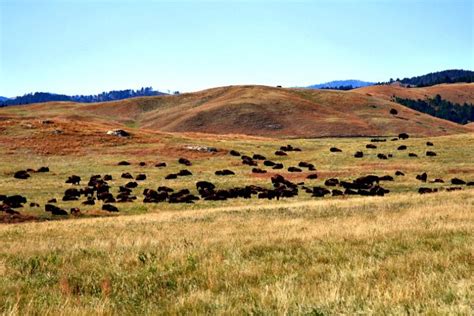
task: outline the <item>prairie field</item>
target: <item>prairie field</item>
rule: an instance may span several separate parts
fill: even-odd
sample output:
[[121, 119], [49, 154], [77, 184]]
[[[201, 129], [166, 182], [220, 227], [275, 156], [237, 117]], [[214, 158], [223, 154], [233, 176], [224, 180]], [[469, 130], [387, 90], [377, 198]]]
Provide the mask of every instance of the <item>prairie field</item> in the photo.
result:
[[[64, 132], [51, 137], [51, 128], [29, 121], [18, 124], [4, 123], [0, 140], [4, 146], [0, 152], [0, 194], [22, 194], [29, 200], [18, 212], [29, 217], [25, 223], [0, 224], [0, 307], [3, 314], [98, 315], [127, 314], [298, 314], [321, 315], [344, 314], [472, 314], [473, 288], [474, 191], [472, 186], [461, 185], [460, 190], [448, 192], [453, 177], [474, 181], [474, 138], [472, 133], [435, 137], [412, 137], [408, 139], [375, 143], [376, 149], [364, 148], [371, 140], [366, 137], [306, 139], [274, 139], [234, 135], [222, 136], [199, 134], [168, 134], [136, 129], [132, 138], [103, 138], [103, 131], [93, 126], [73, 131], [58, 119], [54, 128], [61, 128]], [[252, 198], [221, 201], [198, 200], [194, 204], [143, 203], [143, 189], [166, 185], [176, 190], [186, 188], [196, 194], [195, 181], [206, 180], [223, 189], [251, 184], [271, 188], [270, 177], [277, 174], [306, 187], [324, 186], [327, 178], [352, 179], [369, 174], [393, 176], [395, 180], [381, 183], [391, 192], [382, 197], [341, 196], [313, 197], [302, 190], [296, 197], [277, 200]], [[111, 175], [110, 187], [113, 193], [129, 180], [120, 177], [123, 172], [148, 175], [133, 192], [138, 198], [133, 202], [116, 204], [120, 212], [112, 213], [101, 211], [101, 202], [87, 206], [78, 201], [61, 201], [65, 189], [78, 186], [64, 183], [69, 175], [79, 175], [85, 183], [93, 174]], [[231, 148], [247, 155], [258, 153], [286, 166], [282, 171], [258, 165], [268, 173], [255, 175], [239, 158], [228, 155]], [[44, 211], [44, 205], [52, 198], [58, 199], [57, 206], [67, 210], [80, 207], [81, 215], [56, 216]], [[13, 179], [14, 171], [49, 166], [49, 173], [32, 173], [28, 180]], [[288, 166], [297, 166], [300, 161], [313, 162], [317, 171], [288, 172]], [[286, 143], [301, 148], [302, 152], [291, 152], [286, 156], [275, 156], [274, 151]], [[165, 181], [165, 175], [187, 168], [193, 175]], [[186, 149], [187, 145], [216, 147], [217, 152], [211, 153]], [[235, 176], [219, 177], [213, 173], [224, 168], [234, 170]], [[439, 192], [421, 195], [417, 193], [419, 187], [437, 188]], [[178, 156], [191, 159], [191, 167], [177, 164]], [[415, 178], [423, 171], [429, 175], [425, 184]], [[377, 153], [393, 154], [388, 160], [377, 159]], [[156, 162], [167, 162], [167, 168], [154, 168]], [[355, 151], [364, 151], [364, 158], [354, 158]], [[436, 151], [436, 157], [426, 157], [426, 150]], [[121, 160], [130, 161], [130, 166], [117, 166]], [[306, 175], [317, 173], [318, 179], [308, 180]], [[444, 179], [444, 183], [430, 183], [435, 178]], [[329, 152], [330, 147], [338, 147], [342, 152]], [[402, 144], [408, 146], [407, 150], [396, 150]], [[38, 203], [41, 207], [29, 207], [30, 202]], [[395, 176], [395, 171], [402, 171], [405, 176]], [[408, 157], [409, 152], [417, 153], [418, 157]], [[428, 140], [435, 146], [426, 147]]]
[[158, 211], [142, 215], [56, 221], [0, 226], [2, 245], [0, 257], [0, 305], [4, 314], [48, 314], [52, 315], [131, 314], [298, 314], [320, 315], [341, 314], [446, 314], [468, 315], [472, 313], [473, 292], [474, 196], [470, 190], [420, 196], [416, 193], [397, 194], [381, 198], [356, 198], [345, 200], [287, 202], [196, 210]]

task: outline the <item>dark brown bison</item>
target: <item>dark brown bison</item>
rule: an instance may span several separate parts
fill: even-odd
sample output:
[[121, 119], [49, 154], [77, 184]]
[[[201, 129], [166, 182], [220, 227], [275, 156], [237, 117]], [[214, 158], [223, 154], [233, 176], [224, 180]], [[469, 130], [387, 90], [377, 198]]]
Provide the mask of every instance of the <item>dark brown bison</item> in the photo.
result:
[[25, 170], [21, 170], [14, 173], [14, 178], [19, 179], [26, 179], [30, 178], [30, 174]]
[[191, 166], [192, 164], [188, 159], [184, 158], [179, 158], [178, 163], [188, 166]]

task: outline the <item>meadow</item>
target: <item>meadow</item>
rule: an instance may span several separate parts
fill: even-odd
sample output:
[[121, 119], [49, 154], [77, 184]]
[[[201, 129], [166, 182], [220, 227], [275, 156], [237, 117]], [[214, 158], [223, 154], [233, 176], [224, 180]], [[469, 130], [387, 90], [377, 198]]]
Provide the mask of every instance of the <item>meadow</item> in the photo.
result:
[[[26, 207], [17, 211], [36, 217], [36, 222], [0, 225], [0, 310], [5, 314], [91, 315], [136, 314], [302, 314], [313, 315], [358, 314], [471, 314], [473, 306], [473, 257], [474, 189], [465, 185], [460, 191], [447, 192], [452, 177], [474, 181], [474, 136], [469, 134], [391, 141], [376, 144], [378, 149], [365, 149], [371, 138], [271, 139], [253, 137], [150, 133], [137, 136], [137, 141], [120, 140], [116, 143], [70, 149], [64, 141], [58, 155], [44, 154], [45, 148], [15, 146], [3, 147], [0, 163], [0, 192], [7, 195], [19, 193], [42, 206], [54, 196], [62, 208], [80, 207], [82, 216], [52, 216], [43, 209]], [[142, 204], [142, 189], [166, 185], [176, 189], [187, 188], [196, 194], [195, 181], [210, 180], [219, 188], [254, 184], [270, 188], [269, 176], [278, 172], [294, 182], [304, 181], [307, 186], [323, 186], [326, 178], [353, 179], [364, 174], [393, 175], [398, 169], [406, 174], [382, 185], [391, 192], [383, 197], [350, 196], [315, 198], [304, 192], [293, 198], [278, 201], [253, 198], [222, 201], [198, 201], [194, 204]], [[122, 172], [145, 173], [147, 177], [134, 192], [138, 200], [131, 203], [116, 203], [121, 212], [112, 215], [100, 210], [100, 204], [85, 207], [78, 201], [62, 202], [62, 193], [72, 185], [64, 183], [69, 175], [76, 174], [86, 180], [93, 174], [111, 174], [113, 192], [128, 180], [119, 178]], [[305, 180], [308, 172], [298, 173], [268, 169], [269, 174], [252, 174], [249, 166], [242, 165], [239, 158], [227, 154], [232, 148], [246, 154], [260, 153], [288, 167], [307, 160], [315, 165], [319, 179]], [[50, 173], [34, 173], [27, 181], [12, 178], [13, 171], [49, 165]], [[274, 157], [273, 152], [286, 143], [301, 148], [302, 152], [292, 152], [284, 157]], [[217, 147], [218, 153], [200, 153], [185, 149], [186, 144]], [[194, 176], [164, 181], [164, 175], [188, 168]], [[414, 177], [427, 171], [429, 179], [442, 178], [446, 183], [422, 183]], [[416, 193], [420, 186], [439, 188], [441, 192], [423, 195]], [[226, 168], [235, 171], [236, 176], [218, 177], [213, 172]], [[177, 164], [177, 157], [188, 157], [194, 165], [187, 167]], [[375, 156], [380, 152], [394, 154], [387, 160], [380, 160]], [[153, 167], [156, 162], [166, 162], [169, 166], [163, 169]], [[364, 158], [356, 159], [353, 155], [358, 149], [364, 152]], [[121, 159], [131, 162], [131, 166], [116, 166]], [[425, 157], [426, 150], [436, 151], [437, 157]], [[341, 153], [330, 153], [331, 146], [341, 148]], [[402, 144], [409, 146], [405, 152], [395, 149]], [[418, 153], [418, 158], [408, 157], [408, 152]], [[434, 147], [426, 147], [426, 141], [434, 142]], [[88, 134], [80, 139], [87, 144]], [[17, 129], [11, 135], [21, 135]]]

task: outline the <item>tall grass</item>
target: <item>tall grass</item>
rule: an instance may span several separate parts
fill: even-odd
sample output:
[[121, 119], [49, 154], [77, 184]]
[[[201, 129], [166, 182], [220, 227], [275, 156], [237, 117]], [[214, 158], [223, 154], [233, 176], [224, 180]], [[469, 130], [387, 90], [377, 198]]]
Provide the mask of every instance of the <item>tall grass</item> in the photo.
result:
[[5, 314], [242, 314], [310, 314], [314, 315], [345, 314], [471, 314], [473, 298], [473, 257], [474, 195], [470, 191], [423, 196], [403, 194], [382, 198], [358, 198], [347, 200], [293, 202], [262, 206], [245, 206], [184, 211], [157, 211], [152, 214], [0, 226], [2, 245], [0, 252], [0, 307]]

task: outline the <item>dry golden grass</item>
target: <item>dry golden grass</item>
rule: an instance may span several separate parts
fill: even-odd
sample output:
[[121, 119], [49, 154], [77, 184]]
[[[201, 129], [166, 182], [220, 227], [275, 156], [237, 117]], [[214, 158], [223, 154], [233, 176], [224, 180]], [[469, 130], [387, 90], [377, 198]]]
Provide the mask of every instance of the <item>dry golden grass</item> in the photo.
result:
[[[59, 202], [58, 206], [68, 209], [78, 205], [87, 217], [0, 226], [0, 313], [8, 315], [219, 314], [471, 314], [473, 297], [473, 256], [474, 196], [472, 187], [463, 186], [463, 191], [446, 192], [450, 179], [456, 176], [472, 182], [474, 175], [474, 138], [472, 133], [380, 143], [375, 151], [365, 149], [368, 138], [342, 138], [282, 140], [234, 135], [170, 134], [132, 128], [133, 138], [123, 139], [105, 136], [105, 131], [119, 124], [104, 125], [63, 117], [67, 111], [58, 108], [53, 124], [41, 124], [37, 118], [22, 116], [22, 109], [15, 109], [15, 114], [0, 121], [0, 194], [18, 194], [42, 205], [41, 209], [26, 207], [19, 212], [49, 220], [55, 217], [44, 212], [43, 206], [52, 196], [61, 199], [63, 192], [72, 186], [64, 183], [68, 175], [77, 174], [86, 179], [94, 174], [112, 174], [112, 193], [129, 180], [120, 179], [121, 172], [145, 173], [149, 176], [134, 192], [139, 198], [137, 202], [118, 204], [120, 216], [95, 218], [101, 205], [86, 207], [77, 202]], [[199, 201], [195, 205], [178, 204], [143, 204], [143, 189], [166, 185], [175, 189], [188, 188], [195, 194], [194, 184], [199, 180], [210, 180], [221, 188], [253, 184], [270, 187], [268, 176], [258, 177], [252, 175], [249, 168], [227, 154], [231, 148], [246, 154], [260, 153], [289, 167], [305, 160], [315, 164], [319, 179], [305, 182], [309, 186], [323, 185], [325, 179], [334, 176], [348, 180], [365, 174], [392, 175], [398, 169], [407, 174], [383, 185], [392, 191], [384, 198], [332, 197], [317, 200], [302, 192], [297, 198], [278, 201], [259, 200]], [[176, 162], [181, 155], [191, 159], [193, 177], [164, 181], [164, 175], [185, 168]], [[14, 170], [49, 166], [52, 172], [44, 174], [34, 173], [29, 180], [17, 180], [12, 177]], [[275, 157], [273, 151], [287, 142], [304, 150], [285, 157]], [[220, 151], [215, 154], [191, 152], [182, 148], [187, 144], [217, 147]], [[445, 184], [421, 184], [414, 176], [428, 170], [429, 179], [440, 177], [446, 180]], [[420, 196], [415, 192], [419, 186], [437, 187], [441, 193]], [[237, 171], [234, 177], [216, 177], [213, 172], [224, 167]], [[295, 181], [304, 180], [306, 173], [295, 175], [282, 170], [281, 174]], [[391, 159], [384, 161], [375, 158], [378, 152], [394, 154]], [[153, 168], [154, 163], [162, 161], [169, 163], [166, 169]], [[117, 167], [119, 160], [131, 160], [132, 166]], [[352, 156], [357, 149], [366, 152], [362, 160]], [[426, 157], [425, 152], [431, 149], [439, 154], [435, 157]], [[344, 152], [335, 154], [328, 151], [334, 145]], [[402, 143], [408, 146], [409, 151], [395, 150]], [[408, 151], [420, 154], [418, 159], [408, 157]], [[147, 161], [147, 167], [138, 167], [138, 161]], [[427, 140], [434, 142], [434, 147], [426, 147]], [[327, 98], [313, 95], [307, 98]], [[52, 133], [59, 128], [63, 133]]]
[[466, 103], [470, 104], [474, 104], [474, 83], [456, 83], [454, 84], [441, 84], [427, 87], [415, 88], [406, 88], [395, 85], [381, 85], [364, 87], [353, 90], [355, 92], [366, 94], [368, 93], [380, 98], [387, 100], [391, 100], [394, 95], [402, 98], [419, 99], [434, 98], [438, 93], [442, 98], [453, 102], [462, 104]]
[[[434, 136], [470, 132], [469, 128], [414, 111], [396, 103], [390, 102], [383, 93], [371, 95], [360, 92], [299, 89], [286, 89], [263, 86], [249, 86], [222, 87], [174, 96], [163, 96], [136, 98], [118, 101], [92, 104], [78, 104], [63, 102], [55, 102], [0, 109], [0, 117], [26, 118], [60, 118], [74, 121], [93, 122], [110, 125], [121, 124], [134, 128], [138, 127], [163, 132], [195, 132], [217, 134], [241, 134], [259, 136], [305, 138], [310, 137], [396, 135], [401, 132], [407, 132], [413, 135], [424, 136]], [[467, 99], [472, 86], [468, 85], [458, 89], [464, 91]], [[398, 109], [399, 115], [395, 116], [389, 114], [391, 108]]]
[[108, 314], [340, 314], [471, 314], [473, 298], [473, 262], [474, 196], [471, 191], [423, 196], [409, 194], [380, 198], [358, 198], [351, 200], [298, 202], [261, 206], [248, 206], [178, 212], [170, 211], [134, 216], [0, 226], [1, 249], [0, 254], [0, 305], [5, 314], [44, 314], [65, 315]]

